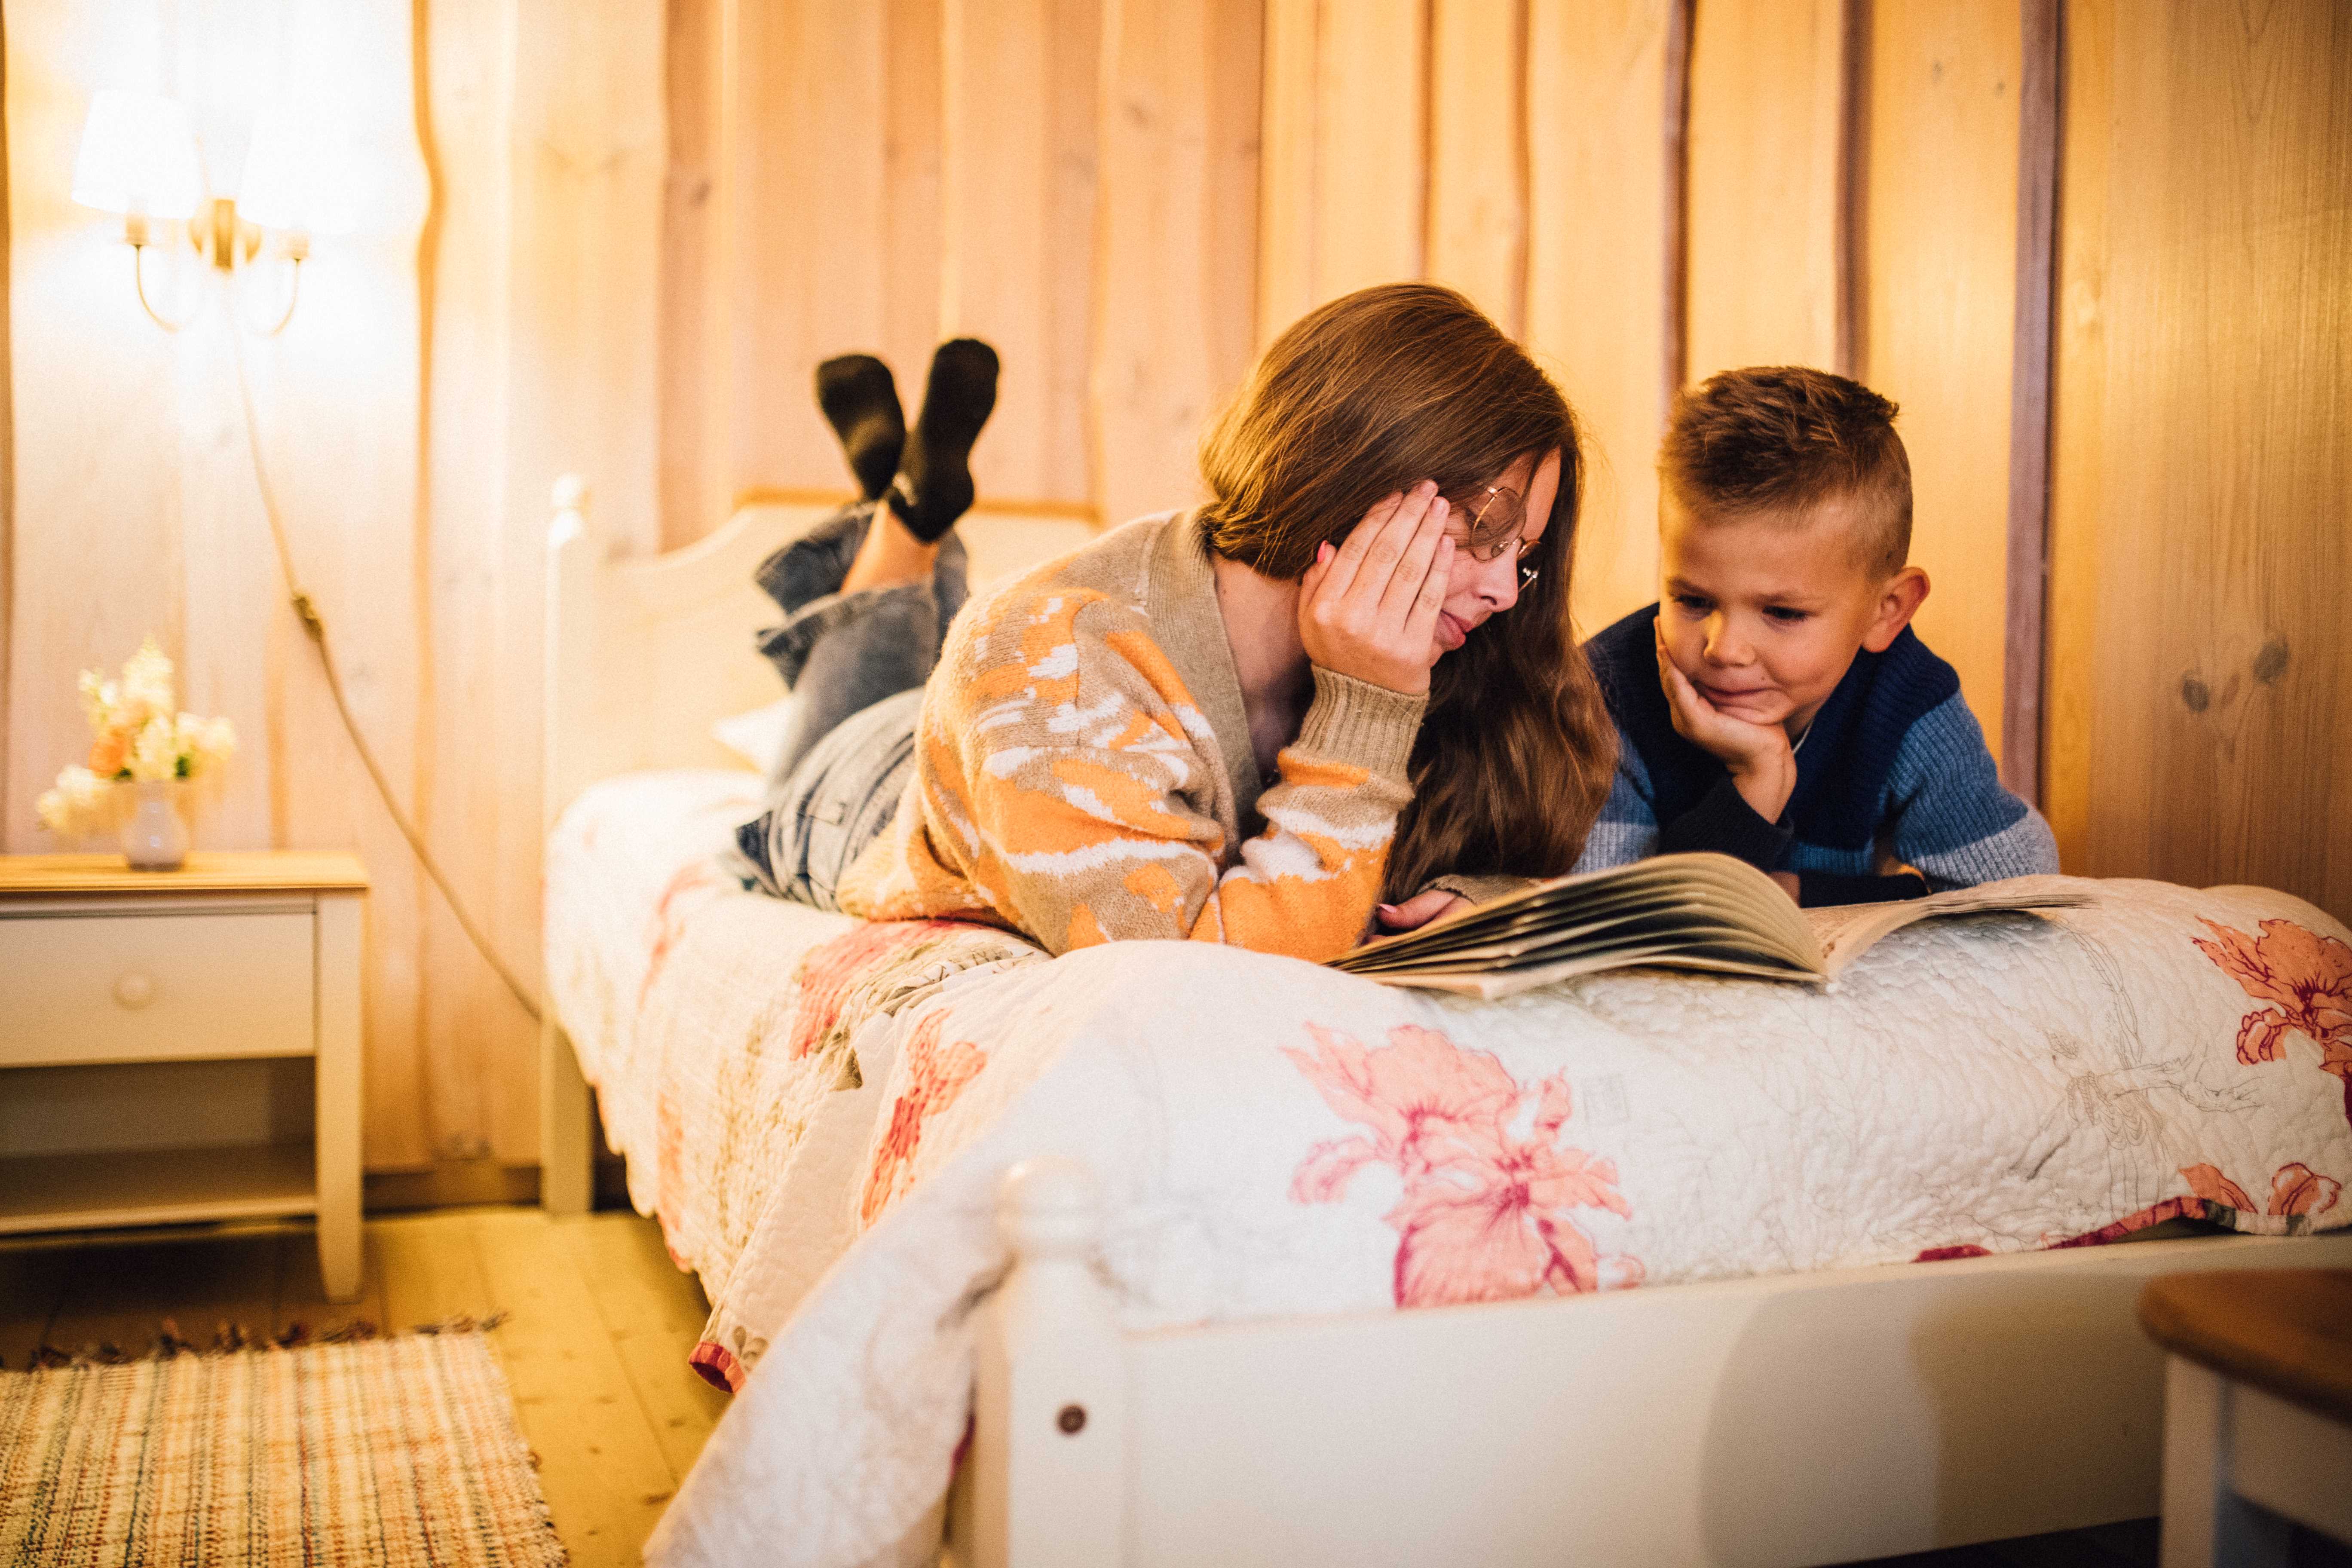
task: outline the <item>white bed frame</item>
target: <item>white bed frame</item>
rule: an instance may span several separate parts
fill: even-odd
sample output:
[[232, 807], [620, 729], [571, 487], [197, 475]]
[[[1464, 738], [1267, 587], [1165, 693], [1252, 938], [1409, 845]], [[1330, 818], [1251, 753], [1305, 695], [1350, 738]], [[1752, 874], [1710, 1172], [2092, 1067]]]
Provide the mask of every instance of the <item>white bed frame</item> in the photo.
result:
[[[1088, 1263], [1098, 1224], [1092, 1177], [1068, 1162], [1034, 1162], [1008, 1174], [1002, 1218], [1017, 1263], [983, 1310], [973, 1444], [950, 1507], [949, 1554], [961, 1568], [1383, 1563], [1797, 1565], [1837, 1563], [2147, 1517], [2158, 1509], [2165, 1364], [2133, 1316], [2138, 1288], [2156, 1273], [2214, 1268], [2352, 1267], [2352, 1233], [2315, 1239], [2199, 1238], [1654, 1288], [1580, 1298], [1130, 1334]], [[830, 510], [822, 504], [748, 506], [707, 541], [655, 559], [609, 561], [589, 522], [584, 486], [559, 482], [548, 566], [547, 820], [590, 782], [631, 769], [726, 763], [709, 724], [779, 694], [750, 637], [776, 612], [750, 583], [756, 563]], [[584, 1212], [590, 1200], [591, 1099], [569, 1043], [551, 1018], [542, 1041], [543, 1203], [558, 1214]], [[976, 584], [1069, 548], [1092, 531], [1076, 518], [982, 513], [962, 525]]]

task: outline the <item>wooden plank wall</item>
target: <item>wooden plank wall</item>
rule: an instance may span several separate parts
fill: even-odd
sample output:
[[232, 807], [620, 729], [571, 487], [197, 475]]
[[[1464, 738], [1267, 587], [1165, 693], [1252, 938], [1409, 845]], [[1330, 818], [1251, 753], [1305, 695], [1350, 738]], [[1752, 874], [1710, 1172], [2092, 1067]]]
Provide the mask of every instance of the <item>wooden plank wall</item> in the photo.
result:
[[[265, 0], [190, 0], [161, 8], [23, 0], [7, 7], [8, 225], [13, 432], [10, 481], [18, 514], [39, 521], [14, 531], [5, 724], [10, 735], [0, 838], [11, 851], [57, 847], [33, 820], [37, 795], [89, 742], [73, 692], [78, 668], [121, 662], [152, 631], [180, 663], [183, 704], [235, 720], [243, 756], [203, 827], [204, 841], [234, 847], [280, 842], [359, 848], [375, 876], [367, 973], [371, 1077], [367, 1131], [373, 1157], [392, 1165], [426, 1162], [436, 1133], [417, 1107], [429, 1099], [419, 877], [338, 730], [326, 689], [282, 595], [247, 462], [234, 375], [232, 300], [206, 268], [152, 268], [167, 307], [198, 312], [182, 332], [166, 334], [140, 310], [119, 222], [70, 203], [70, 174], [89, 95], [111, 85], [173, 91], [188, 106], [216, 185], [233, 184], [257, 107], [276, 99], [343, 122], [360, 169], [359, 231], [321, 248], [303, 274], [301, 311], [283, 336], [241, 340], [299, 569], [335, 630], [352, 700], [398, 788], [415, 805], [430, 787], [429, 671], [418, 656], [427, 594], [419, 554], [422, 364], [418, 247], [429, 200], [414, 101], [413, 18], [407, 0], [363, 0], [324, 10]], [[469, 1091], [484, 1079], [483, 1061], [466, 1051], [455, 1079]]]
[[808, 392], [818, 358], [877, 347], [897, 365], [910, 405], [940, 336], [978, 331], [1005, 353], [1003, 400], [975, 465], [991, 497], [1115, 518], [1192, 500], [1196, 432], [1255, 350], [1260, 44], [1257, 0], [1040, 0], [1018, 16], [964, 0], [620, 0], [584, 8], [562, 0], [375, 0], [327, 14], [292, 0], [176, 0], [103, 8], [28, 0], [7, 12], [9, 369], [24, 418], [10, 421], [9, 492], [45, 521], [10, 538], [0, 847], [57, 847], [32, 820], [37, 793], [84, 746], [73, 672], [126, 656], [150, 629], [184, 662], [187, 702], [236, 720], [245, 755], [200, 840], [218, 846], [351, 845], [371, 864], [367, 1161], [379, 1173], [536, 1159], [535, 1031], [422, 881], [335, 726], [308, 647], [285, 612], [241, 445], [218, 311], [173, 337], [139, 311], [117, 223], [71, 205], [66, 191], [89, 95], [102, 86], [159, 87], [190, 100], [226, 190], [257, 97], [304, 78], [339, 84], [368, 176], [362, 235], [320, 241], [287, 334], [249, 342], [266, 437], [306, 575], [333, 629], [359, 714], [461, 894], [527, 982], [537, 979], [541, 572], [551, 478], [583, 471], [621, 549], [641, 552], [692, 542], [748, 494], [841, 489], [845, 476]]
[[[1379, 278], [1427, 276], [1459, 286], [1534, 349], [1579, 408], [1594, 465], [1574, 604], [1580, 626], [1594, 629], [1655, 597], [1654, 454], [1666, 393], [1668, 180], [1664, 142], [1670, 0], [1557, 0], [1429, 5], [1420, 61], [1409, 58], [1417, 8], [1269, 0], [1260, 335], [1266, 338], [1311, 304]], [[1880, 0], [1868, 17], [1869, 58], [1855, 70], [1844, 56], [1852, 19], [1838, 0], [1771, 6], [1700, 0], [1690, 41], [1685, 363], [1692, 380], [1742, 363], [1837, 363], [1843, 100], [1849, 79], [1863, 90], [1853, 295], [1863, 306], [1856, 371], [1904, 404], [1919, 496], [1914, 553], [1939, 584], [1920, 625], [1958, 667], [1981, 721], [1997, 736], [2002, 672], [2000, 603], [2015, 155], [2015, 0]], [[1378, 125], [1336, 121], [1322, 101], [1342, 81], [1360, 116], [1384, 110]], [[1919, 180], [1922, 163], [1955, 166], [1951, 179]], [[1365, 239], [1360, 214], [1394, 215]]]
[[1261, 193], [1258, 317], [1261, 344], [1315, 304], [1371, 283], [1423, 276], [1428, 143], [1428, 6], [1421, 0], [1267, 0], [1264, 121], [1266, 148]]
[[2020, 30], [2017, 0], [1884, 0], [1874, 8], [1867, 83], [1868, 120], [1860, 377], [1902, 405], [1899, 422], [1914, 471], [1915, 510], [1912, 561], [1927, 571], [1934, 589], [1915, 623], [1922, 638], [1962, 672], [1963, 691], [1997, 755], [2001, 742], [2004, 653], [2002, 606], [2006, 596], [2005, 513], [2009, 471], [2011, 336], [2016, 270], [2016, 189]]
[[[437, 3], [415, 10], [425, 66], [419, 121], [436, 174], [434, 220], [417, 263], [432, 308], [421, 324], [432, 368], [424, 415], [430, 500], [415, 548], [434, 591], [429, 616], [411, 635], [433, 669], [427, 830], [452, 878], [505, 959], [535, 984], [540, 943], [540, 762], [541, 570], [552, 475], [583, 472], [624, 549], [660, 547], [660, 274], [667, 110], [662, 68], [666, 21], [660, 0], [620, 0], [583, 9], [562, 0], [514, 0], [499, 6]], [[430, 1068], [420, 1100], [387, 1104], [383, 1115], [422, 1128], [429, 1161], [537, 1159], [536, 1030], [434, 898], [426, 901], [425, 1058]], [[371, 1168], [391, 1166], [370, 1147]]]
[[1258, 0], [1105, 0], [1088, 395], [1090, 496], [1108, 523], [1198, 500], [1197, 448], [1202, 430], [1238, 381], [1255, 348], [1260, 69]]
[[[427, 382], [421, 416], [429, 459], [419, 530], [426, 578], [429, 756], [495, 758], [493, 765], [434, 768], [419, 820], [458, 889], [512, 963], [535, 980], [536, 859], [518, 869], [520, 774], [536, 788], [536, 758], [497, 741], [530, 722], [530, 691], [515, 665], [535, 647], [537, 605], [509, 586], [527, 579], [542, 528], [509, 508], [507, 345], [513, 279], [495, 262], [511, 237], [513, 89], [507, 19], [486, 8], [434, 7], [419, 41], [426, 75], [419, 138], [435, 175], [436, 203], [422, 250]], [[530, 1059], [537, 1034], [436, 899], [426, 900], [418, 963], [424, 984], [424, 1051], [436, 1070], [391, 1083], [407, 1103], [380, 1094], [384, 1043], [372, 1028], [367, 1043], [368, 1165], [380, 1170], [477, 1154], [485, 1147], [516, 1157], [515, 1133], [534, 1128], [535, 1083], [516, 1069]], [[384, 1118], [399, 1129], [397, 1144], [378, 1130]]]
[[973, 462], [984, 499], [1057, 508], [1112, 520], [1193, 500], [1192, 447], [1204, 417], [1236, 382], [1254, 346], [1260, 14], [1257, 0], [670, 0], [672, 38], [709, 55], [702, 69], [671, 69], [669, 89], [714, 100], [674, 108], [671, 180], [674, 219], [664, 234], [664, 316], [677, 324], [663, 387], [665, 541], [675, 545], [710, 531], [742, 498], [843, 490], [845, 466], [810, 395], [814, 365], [842, 352], [877, 352], [892, 365], [911, 419], [934, 344], [961, 333], [988, 339], [1004, 360], [998, 408]]
[[1843, 25], [1840, 0], [1787, 0], [1768, 5], [1697, 2], [1692, 47], [1689, 128], [1688, 376], [1695, 384], [1723, 369], [1760, 363], [1835, 367], [1836, 247]]
[[2324, 0], [2238, 8], [2182, 0], [2074, 0], [2067, 19], [2046, 777], [2051, 814], [2070, 868], [2088, 873], [2278, 885], [2352, 919], [2352, 630], [2342, 610], [2352, 556], [2352, 9]]
[[1258, 338], [1264, 342], [1313, 305], [1372, 282], [1426, 277], [1455, 286], [1527, 342], [1562, 384], [1586, 422], [1595, 461], [1594, 501], [1587, 518], [1577, 602], [1580, 621], [1593, 628], [1654, 596], [1653, 455], [1662, 406], [1660, 322], [1666, 292], [1658, 252], [1665, 217], [1664, 168], [1657, 129], [1664, 92], [1664, 44], [1669, 0], [1267, 0]]
[[[247, 753], [205, 841], [358, 846], [380, 878], [371, 931], [368, 1160], [379, 1171], [536, 1156], [530, 1027], [425, 889], [355, 768], [278, 593], [238, 440], [217, 324], [168, 337], [138, 312], [115, 229], [65, 195], [88, 94], [110, 84], [176, 87], [233, 163], [253, 92], [312, 75], [342, 84], [376, 189], [360, 237], [322, 244], [287, 335], [247, 343], [298, 550], [341, 646], [361, 713], [465, 895], [527, 978], [538, 963], [540, 563], [551, 478], [584, 470], [623, 548], [653, 551], [700, 537], [747, 495], [842, 491], [846, 478], [807, 390], [822, 356], [877, 347], [913, 401], [938, 338], [978, 331], [1005, 354], [1003, 401], [976, 458], [985, 495], [1112, 521], [1193, 499], [1196, 436], [1258, 346], [1311, 305], [1367, 282], [1427, 276], [1459, 285], [1539, 354], [1580, 409], [1595, 464], [1574, 604], [1591, 629], [1654, 596], [1654, 447], [1675, 354], [1696, 375], [1743, 362], [1848, 363], [1902, 403], [1918, 493], [1915, 553], [1937, 584], [1920, 621], [1994, 738], [2000, 734], [2021, 53], [2019, 0], [373, 0], [324, 12], [287, 0], [175, 0], [107, 8], [23, 0], [5, 17], [11, 492], [0, 843], [37, 849], [32, 800], [80, 743], [71, 676], [156, 632], [186, 666], [189, 703], [236, 720]], [[2352, 251], [2345, 11], [2325, 0], [2242, 9], [2183, 0], [2071, 0], [2067, 30], [2044, 784], [2072, 870], [2276, 882], [2352, 915], [2352, 647], [2327, 595], [2347, 580]], [[1688, 18], [1686, 280], [1669, 286], [1668, 38]]]
[[1575, 569], [1574, 612], [1580, 626], [1593, 631], [1656, 597], [1655, 450], [1665, 395], [1667, 174], [1663, 127], [1669, 11], [1677, 0], [1531, 0], [1527, 81], [1528, 200], [1526, 342], [1569, 396], [1584, 426], [1591, 478]]

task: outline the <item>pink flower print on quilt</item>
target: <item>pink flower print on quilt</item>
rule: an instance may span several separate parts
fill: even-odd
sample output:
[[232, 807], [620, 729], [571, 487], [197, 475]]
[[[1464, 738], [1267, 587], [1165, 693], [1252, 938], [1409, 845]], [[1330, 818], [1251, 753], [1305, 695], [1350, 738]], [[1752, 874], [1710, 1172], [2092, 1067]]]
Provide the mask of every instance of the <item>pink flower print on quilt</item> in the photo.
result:
[[689, 916], [726, 885], [715, 864], [705, 859], [684, 866], [671, 879], [660, 896], [653, 916], [653, 935], [646, 969], [640, 984], [636, 1006], [641, 1015], [653, 987], [677, 942], [682, 940]]
[[[2336, 1179], [2315, 1172], [2301, 1162], [2291, 1162], [2274, 1172], [2271, 1194], [2266, 1208], [2213, 1164], [2201, 1163], [2181, 1168], [2179, 1173], [2190, 1187], [2190, 1194], [2172, 1197], [2088, 1232], [2047, 1244], [2050, 1250], [2111, 1244], [2153, 1226], [2178, 1218], [2200, 1219], [2255, 1234], [2304, 1234], [2313, 1228], [2312, 1220], [2336, 1206], [2342, 1185]], [[1948, 1257], [1963, 1255], [1957, 1249], [1942, 1249]], [[1920, 1261], [1932, 1260], [1923, 1253]]]
[[1315, 1144], [1294, 1173], [1290, 1196], [1299, 1204], [1339, 1202], [1358, 1172], [1375, 1163], [1393, 1169], [1404, 1182], [1402, 1198], [1384, 1218], [1401, 1237], [1393, 1264], [1393, 1300], [1402, 1308], [1524, 1298], [1548, 1288], [1561, 1294], [1639, 1284], [1643, 1266], [1629, 1255], [1602, 1255], [1571, 1215], [1577, 1208], [1599, 1208], [1630, 1217], [1612, 1163], [1557, 1143], [1573, 1106], [1565, 1075], [1554, 1075], [1527, 1091], [1489, 1052], [1463, 1050], [1440, 1032], [1408, 1024], [1392, 1028], [1386, 1047], [1368, 1047], [1341, 1031], [1308, 1024], [1315, 1050], [1282, 1047], [1336, 1113], [1369, 1132]]
[[2300, 1032], [2321, 1050], [2320, 1068], [2343, 1080], [2347, 1121], [2352, 1121], [2352, 946], [2285, 920], [2263, 920], [2259, 938], [2210, 920], [2200, 919], [2217, 940], [2190, 940], [2254, 1000], [2274, 1004], [2244, 1015], [2235, 1044], [2239, 1061], [2250, 1066], [2281, 1059], [2283, 1041], [2289, 1031]]
[[836, 1031], [852, 989], [867, 980], [880, 963], [939, 930], [944, 922], [926, 921], [864, 922], [846, 933], [809, 949], [793, 973], [797, 1002], [787, 1049], [793, 1060], [804, 1059]]
[[861, 1223], [869, 1227], [902, 1190], [928, 1120], [952, 1104], [988, 1060], [977, 1044], [961, 1040], [942, 1048], [938, 1041], [948, 1015], [936, 1009], [919, 1022], [906, 1047], [907, 1083], [892, 1106], [890, 1122], [877, 1143], [860, 1204]]
[[2335, 1206], [2342, 1192], [2339, 1181], [2315, 1172], [2300, 1162], [2293, 1162], [2274, 1173], [2267, 1207], [2259, 1206], [2250, 1194], [2210, 1163], [2182, 1168], [2180, 1173], [2199, 1197], [2248, 1214], [2265, 1213], [2270, 1215], [2289, 1218], [2323, 1214]]

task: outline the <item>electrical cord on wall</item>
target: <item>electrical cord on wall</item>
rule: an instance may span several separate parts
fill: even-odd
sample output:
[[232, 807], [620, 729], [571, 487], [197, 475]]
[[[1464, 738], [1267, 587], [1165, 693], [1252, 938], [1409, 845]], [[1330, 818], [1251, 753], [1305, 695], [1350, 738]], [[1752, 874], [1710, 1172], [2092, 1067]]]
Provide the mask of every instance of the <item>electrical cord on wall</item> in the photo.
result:
[[406, 811], [403, 808], [351, 708], [323, 618], [311, 597], [301, 585], [263, 455], [257, 416], [240, 338], [233, 329], [228, 334], [250, 459], [278, 564], [292, 609], [316, 653], [341, 721], [388, 813], [430, 880], [438, 890], [466, 936], [534, 1022], [541, 1020], [541, 1007], [471, 916]]

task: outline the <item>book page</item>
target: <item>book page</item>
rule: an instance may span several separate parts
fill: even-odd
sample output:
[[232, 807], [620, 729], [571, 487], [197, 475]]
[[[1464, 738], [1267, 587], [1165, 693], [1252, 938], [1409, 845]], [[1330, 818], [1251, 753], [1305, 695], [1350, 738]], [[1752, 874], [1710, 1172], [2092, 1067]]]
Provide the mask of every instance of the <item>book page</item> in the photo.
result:
[[1370, 972], [1362, 977], [1386, 985], [1439, 991], [1492, 1000], [1588, 973], [1640, 966], [1662, 967], [1780, 981], [1818, 982], [1819, 975], [1751, 961], [1721, 950], [1689, 951], [1668, 947], [1589, 954], [1519, 969], [1424, 972]]
[[1617, 957], [1616, 962], [1630, 963], [1623, 953], [1698, 951], [1729, 954], [1786, 973], [1801, 967], [1766, 948], [1760, 948], [1746, 928], [1729, 924], [1682, 923], [1664, 925], [1654, 921], [1625, 926], [1602, 933], [1580, 934], [1562, 942], [1530, 942], [1500, 952], [1480, 949], [1386, 962], [1363, 973], [1370, 974], [1454, 973], [1501, 972], [1544, 966], [1570, 959]]
[[1706, 889], [1670, 889], [1629, 896], [1616, 895], [1559, 907], [1529, 909], [1498, 921], [1390, 938], [1334, 960], [1337, 967], [1363, 971], [1439, 959], [1456, 961], [1469, 968], [1473, 960], [1586, 943], [1604, 934], [1643, 924], [1666, 931], [1700, 925], [1731, 926], [1779, 954], [1809, 963], [1814, 950], [1810, 941], [1787, 952], [1790, 944], [1756, 931], [1742, 909], [1709, 896]]
[[1579, 974], [1633, 965], [1658, 965], [1792, 980], [1827, 980], [1887, 934], [1922, 920], [1963, 914], [2066, 907], [2089, 901], [2087, 890], [2048, 881], [1999, 883], [1906, 900], [1800, 910], [1780, 888], [1750, 865], [1715, 853], [1671, 855], [1541, 883], [1415, 931], [1379, 938], [1331, 962], [1334, 967], [1388, 983], [1494, 998]]
[[1810, 909], [1803, 913], [1822, 950], [1824, 973], [1834, 975], [1877, 942], [1895, 931], [1922, 920], [1977, 913], [2021, 911], [2081, 906], [2090, 900], [2086, 893], [2072, 889], [2021, 890], [1995, 884], [1980, 888], [1960, 889], [1909, 900]]
[[1928, 911], [1919, 907], [1929, 901], [1924, 900], [1837, 906], [1805, 910], [1806, 918], [1822, 947], [1826, 973], [1835, 974], [1861, 952], [1890, 932], [1924, 917]]
[[1556, 944], [1561, 958], [1573, 956], [1580, 936], [1633, 916], [1656, 920], [1666, 925], [1727, 925], [1741, 929], [1767, 959], [1780, 959], [1811, 971], [1818, 963], [1818, 948], [1794, 905], [1761, 872], [1727, 857], [1704, 853], [1669, 856], [1543, 883], [1412, 931], [1378, 938], [1333, 961], [1337, 967], [1369, 974], [1393, 965], [1457, 952], [1473, 968], [1472, 951], [1508, 946], [1517, 953]]

